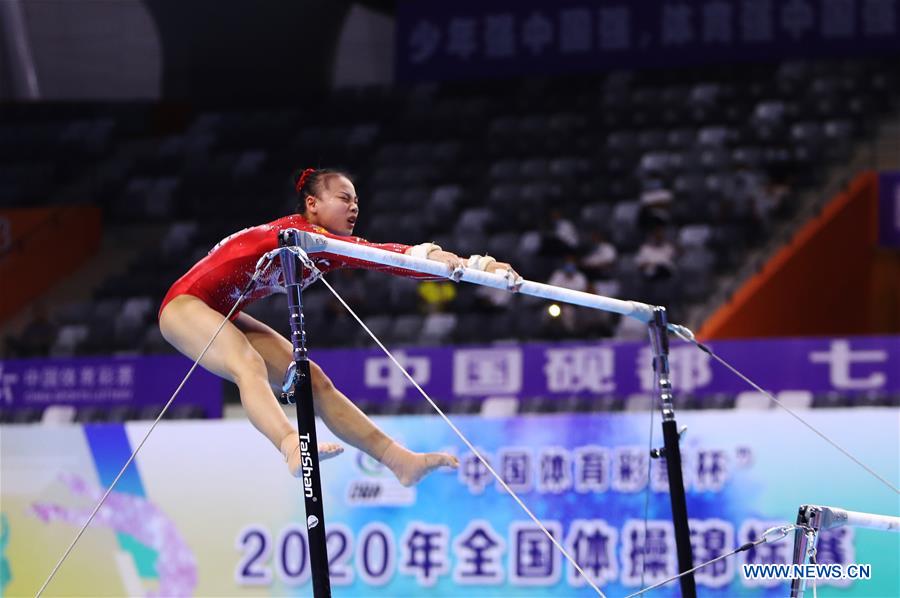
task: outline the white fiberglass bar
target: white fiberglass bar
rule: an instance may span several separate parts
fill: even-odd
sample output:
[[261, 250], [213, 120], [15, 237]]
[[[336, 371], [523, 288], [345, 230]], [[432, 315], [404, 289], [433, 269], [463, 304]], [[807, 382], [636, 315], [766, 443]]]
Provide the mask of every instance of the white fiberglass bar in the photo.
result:
[[900, 517], [896, 517], [858, 512], [846, 511], [847, 517], [847, 521], [846, 525], [891, 531], [900, 531]]
[[845, 526], [858, 527], [900, 532], [900, 517], [882, 515], [851, 511], [833, 507], [822, 506], [817, 508], [823, 509], [825, 515], [823, 518], [823, 529], [827, 529]]
[[[325, 236], [300, 231], [300, 247], [307, 253], [325, 252], [443, 277], [449, 277], [448, 266], [440, 262], [387, 251], [368, 246], [330, 238]], [[519, 292], [525, 294], [560, 302], [616, 313], [635, 318], [643, 322], [648, 322], [652, 317], [653, 307], [643, 303], [616, 299], [525, 280], [519, 288]], [[465, 268], [459, 280], [498, 289], [509, 290], [509, 284], [506, 277], [477, 270]]]

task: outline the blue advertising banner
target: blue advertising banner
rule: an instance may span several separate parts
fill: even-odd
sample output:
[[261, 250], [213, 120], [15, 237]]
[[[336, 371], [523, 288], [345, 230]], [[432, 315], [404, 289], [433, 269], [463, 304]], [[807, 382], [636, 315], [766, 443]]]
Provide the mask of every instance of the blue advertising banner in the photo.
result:
[[[532, 344], [477, 348], [467, 347], [409, 348], [395, 352], [395, 356], [433, 398], [505, 396], [562, 398], [583, 395], [627, 395], [653, 392], [650, 342], [607, 342], [566, 344]], [[770, 392], [804, 390], [814, 393], [900, 392], [900, 336], [805, 339], [771, 339], [709, 342], [710, 348]], [[312, 350], [311, 355], [350, 397], [378, 401], [417, 400], [418, 392], [381, 351], [375, 350]], [[750, 389], [743, 381], [691, 344], [673, 342], [670, 348], [671, 378], [677, 395], [690, 394], [738, 393]]]
[[[8, 360], [0, 361], [0, 407], [5, 409], [42, 408], [52, 405], [70, 405], [76, 407], [105, 407], [126, 406], [136, 408], [162, 405], [166, 403], [191, 366], [191, 362], [180, 356], [143, 356], [139, 357], [108, 357]], [[222, 417], [222, 379], [198, 367], [188, 381], [178, 398], [178, 405], [195, 405], [201, 407], [207, 417]]]
[[[300, 482], [287, 474], [280, 454], [246, 420], [212, 422], [163, 422], [139, 455], [125, 483], [114, 491], [48, 590], [48, 595], [217, 596], [310, 596], [305, 517]], [[353, 449], [322, 464], [322, 485], [332, 585], [335, 596], [592, 596], [593, 591], [442, 420], [434, 416], [375, 418], [385, 432], [416, 451], [447, 450], [460, 456], [460, 469], [434, 472], [415, 487], [404, 487], [380, 464]], [[664, 463], [649, 458], [649, 447], [661, 444], [657, 418], [652, 439], [648, 438], [649, 414], [555, 415], [494, 419], [460, 415], [454, 422], [608, 597], [622, 597], [675, 574], [677, 566]], [[694, 560], [699, 564], [758, 538], [767, 528], [794, 522], [799, 505], [816, 504], [897, 517], [897, 494], [782, 411], [762, 412], [682, 412], [678, 421], [689, 428], [682, 442]], [[124, 425], [2, 427], [2, 555], [8, 574], [0, 576], [0, 593], [33, 596], [112, 477], [147, 431], [147, 421]], [[870, 565], [870, 579], [818, 579], [820, 596], [900, 596], [900, 545], [896, 533], [843, 526], [820, 534], [818, 563]], [[802, 411], [802, 417], [896, 486], [900, 469], [897, 408]], [[792, 541], [788, 538], [743, 552], [696, 572], [700, 596], [787, 596], [787, 582], [744, 574], [743, 564], [784, 564], [792, 561]], [[675, 583], [649, 595], [680, 596]], [[320, 441], [336, 440], [320, 423]]]
[[670, 66], [809, 58], [843, 57], [900, 52], [900, 0], [711, 0], [699, 1], [643, 0], [639, 2], [584, 0], [561, 0], [550, 3], [533, 0], [459, 0], [452, 2], [406, 0], [398, 4], [396, 55], [398, 79], [409, 81], [543, 75], [625, 68]]
[[900, 171], [896, 172], [885, 172], [879, 173], [878, 183], [879, 205], [879, 244], [888, 247], [900, 248]]

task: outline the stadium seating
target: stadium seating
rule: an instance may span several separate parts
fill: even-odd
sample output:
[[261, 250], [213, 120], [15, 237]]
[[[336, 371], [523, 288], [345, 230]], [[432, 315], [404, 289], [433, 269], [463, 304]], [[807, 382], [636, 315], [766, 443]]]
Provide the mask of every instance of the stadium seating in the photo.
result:
[[[589, 251], [592, 231], [603, 231], [619, 252], [613, 280], [596, 281], [595, 286], [631, 299], [664, 301], [676, 320], [691, 303], [709, 297], [720, 275], [734, 270], [772, 222], [792, 216], [798, 194], [823, 180], [823, 166], [845, 159], [897, 105], [900, 79], [894, 65], [879, 61], [799, 62], [749, 67], [737, 74], [726, 69], [626, 72], [558, 80], [433, 86], [390, 91], [379, 89], [335, 92], [325, 100], [286, 109], [198, 111], [163, 127], [148, 106], [15, 107], [0, 117], [0, 206], [92, 201], [104, 207], [107, 226], [157, 226], [161, 230], [156, 248], [139, 256], [128, 270], [93, 289], [93, 300], [62, 306], [54, 315], [61, 326], [52, 350], [55, 355], [170, 351], [155, 330], [156, 309], [169, 284], [228, 233], [284, 215], [293, 209], [291, 171], [298, 166], [335, 166], [353, 173], [361, 199], [360, 235], [379, 241], [419, 242], [431, 239], [461, 255], [484, 251], [511, 262], [530, 279], [546, 280], [563, 256], [552, 248], [551, 210], [575, 224], [580, 244], [567, 250], [579, 257]], [[548, 333], [532, 323], [537, 306], [515, 297], [501, 331], [470, 292], [461, 292], [438, 314], [427, 314], [416, 298], [415, 283], [386, 282], [379, 273], [359, 272], [351, 284], [330, 275], [387, 344], [492, 342], [499, 337], [540, 338]], [[668, 282], [647, 281], [633, 259], [648, 233], [646, 193], [661, 190], [671, 194], [661, 223], [678, 253], [674, 274]], [[306, 293], [310, 338], [323, 346], [367, 345], [371, 342], [318, 284]], [[626, 339], [638, 334], [627, 321], [606, 326], [582, 326], [562, 336], [609, 334]], [[279, 298], [248, 311], [281, 330], [288, 325]], [[777, 200], [767, 195], [775, 185], [781, 189]]]

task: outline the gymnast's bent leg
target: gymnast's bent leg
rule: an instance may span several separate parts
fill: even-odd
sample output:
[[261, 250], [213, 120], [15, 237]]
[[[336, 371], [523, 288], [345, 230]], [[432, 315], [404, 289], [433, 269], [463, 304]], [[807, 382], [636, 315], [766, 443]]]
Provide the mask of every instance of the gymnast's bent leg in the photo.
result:
[[[269, 384], [265, 361], [253, 347], [246, 336], [231, 322], [227, 322], [199, 364], [209, 371], [236, 384], [239, 389], [241, 401], [252, 424], [278, 448], [282, 448], [283, 441], [292, 434], [296, 437], [296, 432], [275, 397]], [[160, 329], [163, 337], [179, 351], [194, 361], [222, 322], [223, 316], [208, 306], [199, 298], [189, 295], [180, 295], [167, 304], [160, 316]], [[333, 443], [322, 443], [319, 448], [320, 459], [338, 455], [344, 449]], [[297, 467], [291, 469], [292, 473], [299, 471], [299, 454], [294, 458], [298, 463]], [[290, 466], [289, 455], [284, 455]]]
[[[390, 469], [403, 485], [412, 485], [440, 466], [457, 467], [458, 461], [454, 456], [444, 453], [415, 453], [398, 444], [377, 427], [370, 419], [337, 388], [317, 364], [311, 361], [312, 386], [315, 410], [330, 430], [343, 441], [361, 450]], [[291, 343], [271, 328], [242, 312], [235, 320], [235, 324], [245, 335], [253, 347], [263, 358], [268, 368], [269, 380], [273, 386], [280, 385], [283, 375], [293, 359]], [[292, 441], [295, 446], [300, 442], [295, 432]]]

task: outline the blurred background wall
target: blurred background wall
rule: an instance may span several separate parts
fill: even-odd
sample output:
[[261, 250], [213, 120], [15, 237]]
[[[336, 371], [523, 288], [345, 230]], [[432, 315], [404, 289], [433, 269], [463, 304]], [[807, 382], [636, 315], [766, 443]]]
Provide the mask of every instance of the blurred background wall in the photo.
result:
[[204, 0], [183, 3], [160, 0], [5, 0], [0, 10], [3, 45], [0, 66], [0, 100], [33, 99], [56, 101], [89, 100], [178, 100], [185, 101], [279, 103], [341, 85], [386, 84], [392, 80], [393, 23], [390, 13], [394, 2], [298, 1], [220, 2]]

